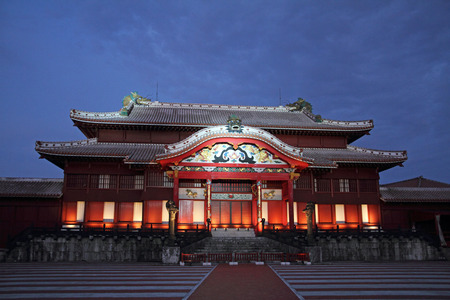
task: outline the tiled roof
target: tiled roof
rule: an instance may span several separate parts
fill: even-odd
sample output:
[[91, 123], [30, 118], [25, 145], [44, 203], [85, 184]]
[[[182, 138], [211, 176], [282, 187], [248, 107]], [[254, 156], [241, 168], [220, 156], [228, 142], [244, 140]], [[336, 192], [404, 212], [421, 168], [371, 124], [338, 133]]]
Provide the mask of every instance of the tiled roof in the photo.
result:
[[0, 197], [28, 197], [51, 198], [58, 198], [62, 196], [63, 179], [32, 178], [31, 178], [0, 178]]
[[450, 203], [450, 187], [444, 188], [443, 187], [437, 188], [428, 187], [424, 188], [418, 187], [391, 187], [381, 186], [380, 189], [381, 197], [382, 201], [389, 203], [409, 203], [413, 202], [428, 203], [441, 203], [443, 202]]
[[373, 124], [372, 120], [360, 121], [338, 121], [323, 119], [323, 122], [314, 122], [316, 116], [306, 111], [291, 111], [285, 107], [243, 106], [200, 104], [169, 103], [155, 101], [145, 105], [132, 104], [128, 116], [123, 116], [118, 112], [97, 113], [93, 112], [86, 112], [78, 110], [72, 110], [70, 116], [73, 121], [104, 124], [180, 126], [188, 126], [205, 127], [226, 124], [230, 115], [236, 115], [242, 120], [242, 124], [267, 129], [287, 129], [311, 131], [367, 131], [373, 129]]
[[432, 180], [422, 177], [424, 176], [420, 176], [418, 177], [402, 181], [386, 184], [385, 184], [381, 186], [388, 187], [429, 187], [438, 188], [445, 187], [450, 188], [450, 184], [445, 183]]
[[399, 164], [407, 160], [407, 156], [406, 151], [381, 151], [352, 146], [347, 146], [347, 148], [303, 148], [303, 156], [307, 158], [312, 158], [314, 161], [313, 165], [319, 166], [334, 165], [342, 163], [342, 164], [347, 163], [347, 164], [354, 163], [378, 163]]
[[104, 143], [98, 142], [96, 138], [70, 142], [36, 142], [36, 151], [41, 154], [71, 157], [87, 157], [110, 158], [122, 158], [128, 163], [152, 163], [157, 153], [163, 153], [165, 145], [161, 144], [126, 143]]
[[[98, 142], [96, 138], [87, 140], [60, 143], [50, 142], [36, 142], [36, 151], [42, 155], [47, 156], [73, 157], [114, 158], [123, 158], [125, 163], [155, 163], [155, 155], [164, 153], [165, 144], [111, 143]], [[404, 162], [407, 159], [406, 152], [390, 152], [366, 149], [352, 146], [343, 149], [337, 148], [303, 148], [303, 159], [312, 167], [322, 167], [335, 168], [340, 163], [374, 163], [392, 165]]]

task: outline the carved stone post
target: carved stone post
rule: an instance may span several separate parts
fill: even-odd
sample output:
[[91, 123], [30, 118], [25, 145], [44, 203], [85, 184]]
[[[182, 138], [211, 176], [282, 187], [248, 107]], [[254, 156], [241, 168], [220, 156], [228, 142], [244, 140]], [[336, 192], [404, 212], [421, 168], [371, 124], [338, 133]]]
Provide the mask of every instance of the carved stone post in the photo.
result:
[[174, 201], [173, 200], [169, 200], [166, 204], [166, 208], [169, 214], [169, 235], [170, 239], [174, 240], [175, 238], [175, 227], [176, 215], [179, 210]]
[[313, 236], [313, 219], [314, 207], [315, 207], [314, 203], [310, 202], [308, 204], [307, 202], [306, 208], [302, 211], [306, 214], [307, 220], [307, 233], [308, 239], [312, 238]]

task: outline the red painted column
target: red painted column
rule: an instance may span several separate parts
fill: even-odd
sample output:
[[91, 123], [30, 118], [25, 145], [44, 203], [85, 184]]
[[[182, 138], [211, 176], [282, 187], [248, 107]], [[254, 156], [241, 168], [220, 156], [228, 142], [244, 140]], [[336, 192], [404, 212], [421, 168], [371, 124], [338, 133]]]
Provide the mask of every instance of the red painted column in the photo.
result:
[[257, 233], [262, 232], [262, 204], [261, 197], [261, 181], [258, 181], [257, 184]]
[[[180, 208], [179, 207], [179, 181], [178, 170], [174, 170], [173, 173], [173, 200], [175, 203], [176, 207]], [[179, 213], [177, 215], [176, 213], [175, 224], [176, 224], [175, 229], [177, 232], [177, 229]], [[164, 207], [163, 209], [165, 209]]]
[[289, 179], [288, 182], [288, 194], [289, 212], [289, 229], [293, 230], [294, 228], [294, 214], [293, 195], [293, 179]]
[[[206, 197], [207, 215], [207, 219], [209, 219], [211, 223], [211, 186], [212, 182], [211, 179], [207, 179], [206, 182]], [[212, 226], [210, 226], [210, 231], [212, 228]]]

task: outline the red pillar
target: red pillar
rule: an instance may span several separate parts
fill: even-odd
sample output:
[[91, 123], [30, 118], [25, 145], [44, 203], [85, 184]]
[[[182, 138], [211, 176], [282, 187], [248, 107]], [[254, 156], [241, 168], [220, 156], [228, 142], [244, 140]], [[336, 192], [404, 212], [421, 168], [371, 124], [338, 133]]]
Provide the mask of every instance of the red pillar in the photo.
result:
[[288, 181], [288, 193], [289, 211], [289, 229], [293, 230], [294, 228], [294, 216], [293, 197], [293, 181], [294, 180], [290, 179]]
[[261, 185], [261, 181], [258, 181], [257, 184], [257, 233], [262, 232], [262, 206]]
[[[174, 170], [173, 173], [173, 201], [174, 201], [176, 206], [179, 208], [179, 183], [178, 170]], [[176, 214], [175, 222], [176, 226], [176, 231], [177, 229], [177, 227], [179, 214], [180, 213]], [[165, 209], [164, 207], [163, 209]]]

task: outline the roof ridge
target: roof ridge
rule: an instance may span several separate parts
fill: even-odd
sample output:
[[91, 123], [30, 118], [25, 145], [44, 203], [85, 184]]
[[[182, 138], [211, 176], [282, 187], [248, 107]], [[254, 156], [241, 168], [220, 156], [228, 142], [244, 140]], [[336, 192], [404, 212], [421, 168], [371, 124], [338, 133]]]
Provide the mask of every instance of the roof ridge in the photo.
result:
[[26, 181], [33, 182], [37, 181], [46, 182], [61, 182], [65, 179], [61, 178], [40, 178], [34, 177], [36, 178], [28, 177], [0, 177], [0, 181]]
[[361, 147], [351, 145], [347, 145], [347, 149], [355, 151], [363, 152], [373, 154], [383, 155], [386, 156], [392, 156], [407, 157], [407, 151], [405, 150], [380, 150], [372, 149]]
[[[213, 109], [230, 110], [253, 111], [278, 112], [287, 112], [295, 114], [302, 114], [308, 117], [312, 122], [316, 122], [315, 119], [316, 114], [309, 112], [304, 109], [300, 111], [296, 111], [284, 106], [267, 106], [245, 105], [210, 104], [198, 103], [165, 102], [153, 101], [145, 104], [135, 104], [134, 107], [165, 107], [193, 109]], [[106, 112], [92, 112], [75, 109], [71, 109], [70, 116], [71, 119], [79, 117], [113, 118], [119, 117], [124, 118], [129, 117], [120, 114], [120, 111]], [[373, 120], [345, 121], [341, 121], [322, 118], [320, 123], [331, 125], [358, 126], [373, 126]]]
[[91, 138], [89, 139], [77, 140], [73, 141], [59, 142], [38, 141], [36, 141], [35, 145], [35, 149], [49, 148], [58, 147], [65, 147], [78, 146], [90, 144], [94, 144], [98, 143], [98, 142], [97, 138]]

